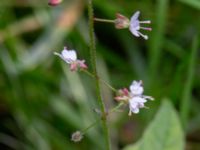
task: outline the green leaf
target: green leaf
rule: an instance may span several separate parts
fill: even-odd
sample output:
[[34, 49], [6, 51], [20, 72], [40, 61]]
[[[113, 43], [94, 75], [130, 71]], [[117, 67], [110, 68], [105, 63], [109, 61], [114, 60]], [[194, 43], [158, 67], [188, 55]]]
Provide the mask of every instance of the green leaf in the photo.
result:
[[184, 136], [182, 128], [177, 114], [170, 101], [166, 100], [164, 100], [161, 106], [161, 107], [157, 113], [155, 118], [147, 128], [142, 138], [135, 144], [130, 145], [124, 148], [124, 150], [183, 150], [184, 148]]
[[179, 1], [188, 5], [194, 8], [199, 9], [200, 9], [200, 1], [198, 0], [179, 0]]

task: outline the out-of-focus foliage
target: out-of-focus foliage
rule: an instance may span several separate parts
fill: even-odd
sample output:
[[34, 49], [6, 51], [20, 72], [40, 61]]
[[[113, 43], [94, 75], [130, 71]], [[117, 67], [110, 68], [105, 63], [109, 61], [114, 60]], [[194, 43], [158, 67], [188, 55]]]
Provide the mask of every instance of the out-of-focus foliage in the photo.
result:
[[128, 146], [124, 149], [127, 150], [157, 150], [183, 150], [184, 148], [184, 136], [182, 128], [178, 117], [177, 114], [169, 101], [165, 100], [163, 100], [163, 102], [155, 118], [146, 130], [142, 138], [137, 144]]
[[[88, 47], [89, 43], [87, 9], [86, 1], [80, 0], [65, 0], [59, 5], [55, 7], [50, 7], [47, 0], [0, 0], [0, 7], [0, 123], [0, 149], [35, 150], [49, 150], [54, 149], [65, 150], [104, 149], [102, 130], [100, 124], [86, 133], [83, 140], [79, 143], [71, 143], [71, 135], [74, 131], [84, 129], [94, 121], [98, 116], [92, 109], [97, 107], [93, 79], [82, 73], [71, 73], [67, 64], [52, 54], [55, 51], [60, 52], [64, 46], [77, 50], [79, 58], [85, 58], [90, 70], [91, 66]], [[132, 80], [144, 80], [145, 94], [154, 96], [155, 101], [147, 104], [148, 109], [143, 109], [140, 114], [128, 117], [128, 109], [124, 108], [122, 112], [112, 114], [108, 119], [113, 150], [122, 148], [137, 141], [142, 135], [158, 108], [164, 96], [168, 98], [177, 110], [183, 126], [187, 150], [193, 150], [200, 149], [200, 96], [199, 92], [200, 86], [199, 36], [200, 22], [200, 2], [195, 0], [94, 0], [94, 13], [97, 18], [114, 19], [117, 11], [130, 18], [135, 11], [140, 10], [141, 14], [141, 20], [151, 20], [153, 32], [143, 32], [149, 35], [148, 41], [133, 36], [128, 29], [116, 30], [112, 24], [95, 22], [95, 30], [98, 58], [98, 70], [101, 78], [108, 82], [116, 89], [129, 86]], [[106, 86], [102, 85], [102, 95], [108, 109], [116, 105], [113, 98], [114, 94]], [[171, 107], [167, 108], [170, 113]]]

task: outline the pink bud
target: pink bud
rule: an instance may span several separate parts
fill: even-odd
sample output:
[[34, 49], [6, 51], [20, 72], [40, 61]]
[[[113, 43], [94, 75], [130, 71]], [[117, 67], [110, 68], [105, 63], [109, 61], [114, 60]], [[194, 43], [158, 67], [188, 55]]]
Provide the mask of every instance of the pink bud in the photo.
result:
[[121, 96], [117, 96], [113, 98], [117, 101], [121, 101], [122, 99], [122, 97]]
[[73, 71], [77, 71], [77, 66], [78, 68], [76, 61], [75, 63], [71, 63], [70, 66], [70, 70]]
[[87, 69], [88, 68], [86, 64], [85, 65], [85, 60], [81, 60], [80, 62], [79, 60], [79, 65], [81, 69]]
[[62, 1], [63, 0], [49, 0], [48, 5], [52, 6], [56, 6], [60, 4]]
[[126, 17], [118, 13], [117, 12], [115, 22], [115, 27], [118, 29], [122, 29], [130, 27], [129, 26], [129, 19]]
[[125, 89], [122, 89], [124, 95], [127, 96], [129, 95], [129, 92], [127, 88], [123, 88]]
[[129, 96], [129, 92], [127, 88], [123, 88], [123, 89], [118, 90], [118, 94], [121, 96]]
[[123, 88], [123, 89], [118, 90], [117, 95], [114, 99], [118, 101], [122, 101], [127, 102], [128, 99], [130, 98], [128, 89], [127, 88]]

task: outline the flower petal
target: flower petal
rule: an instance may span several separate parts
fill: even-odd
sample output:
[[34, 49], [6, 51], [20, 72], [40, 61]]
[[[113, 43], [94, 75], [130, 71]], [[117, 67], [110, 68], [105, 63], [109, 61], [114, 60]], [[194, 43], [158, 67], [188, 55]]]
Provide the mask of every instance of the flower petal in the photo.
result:
[[136, 103], [143, 103], [147, 102], [147, 100], [138, 96], [136, 96], [134, 97], [130, 100]]
[[53, 52], [55, 53], [53, 54], [58, 56], [67, 63], [69, 64], [70, 62], [63, 57], [64, 56], [56, 52]]
[[128, 101], [131, 102], [129, 104], [129, 108], [131, 112], [135, 113], [139, 113], [139, 105], [137, 103]]
[[138, 32], [138, 31], [140, 28], [140, 24], [138, 18], [140, 14], [140, 12], [138, 11], [136, 12], [135, 12], [131, 18], [130, 23], [129, 29], [132, 33], [134, 35], [137, 37], [141, 36], [140, 35]]
[[142, 86], [141, 85], [141, 81], [137, 82], [138, 81], [133, 81], [130, 87], [131, 94], [136, 95], [142, 95], [142, 94], [144, 90]]
[[136, 11], [132, 16], [131, 18], [131, 22], [136, 22], [134, 21], [138, 20], [139, 14], [140, 16], [140, 11]]
[[138, 32], [134, 27], [133, 29], [130, 25], [129, 29], [134, 36], [139, 37], [140, 36]]
[[68, 50], [64, 49], [61, 53], [64, 59], [66, 59], [66, 61], [76, 61], [77, 59], [77, 55], [75, 50]]
[[139, 113], [139, 108], [134, 108], [136, 109], [132, 109], [131, 111], [136, 114]]
[[132, 30], [136, 30], [136, 31], [140, 29], [140, 25], [138, 20], [136, 20], [131, 22], [130, 23], [130, 27]]

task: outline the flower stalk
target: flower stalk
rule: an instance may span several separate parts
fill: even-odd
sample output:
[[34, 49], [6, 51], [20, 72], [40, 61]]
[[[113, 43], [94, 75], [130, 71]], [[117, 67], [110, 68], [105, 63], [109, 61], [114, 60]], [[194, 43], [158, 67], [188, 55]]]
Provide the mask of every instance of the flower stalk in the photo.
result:
[[129, 28], [130, 31], [134, 36], [139, 37], [143, 37], [146, 41], [148, 38], [148, 36], [144, 34], [139, 30], [143, 30], [150, 31], [153, 29], [150, 27], [144, 27], [143, 24], [151, 24], [151, 21], [149, 20], [140, 21], [139, 19], [140, 13], [140, 11], [136, 11], [129, 20], [126, 16], [125, 16], [119, 13], [116, 13], [116, 19], [112, 20], [107, 19], [95, 18], [92, 20], [99, 22], [112, 23], [114, 24], [116, 29], [124, 29]]
[[119, 108], [125, 104], [124, 102], [120, 102], [118, 105], [110, 110], [109, 113], [116, 112]]
[[[114, 92], [117, 92], [117, 90], [104, 80], [100, 78], [98, 79], [109, 88]], [[88, 75], [93, 78], [95, 77], [92, 73], [87, 70], [81, 70]]]
[[[96, 67], [96, 49], [95, 45], [94, 28], [94, 24], [93, 20], [94, 16], [93, 11], [93, 7], [92, 0], [88, 0], [88, 7], [89, 23], [89, 28], [90, 44], [90, 53], [92, 68], [93, 73], [95, 77], [95, 81], [97, 97], [98, 103], [100, 107], [102, 114], [106, 114], [105, 107], [104, 103], [101, 97], [100, 84]], [[110, 150], [110, 145], [109, 132], [106, 118], [105, 116], [103, 120], [102, 118], [102, 124], [104, 132], [106, 143], [106, 149], [109, 150]]]
[[98, 18], [94, 18], [94, 21], [102, 22], [109, 23], [115, 23], [115, 20], [104, 19]]
[[78, 132], [80, 132], [82, 136], [85, 134], [87, 134], [85, 133], [99, 123], [102, 119], [103, 118], [106, 116], [104, 115], [109, 116], [111, 113], [116, 112], [117, 112], [121, 106], [123, 106], [125, 103], [122, 102], [120, 103], [116, 106], [114, 107], [110, 110], [108, 111], [110, 112], [103, 115], [101, 115], [101, 119], [97, 119], [89, 125], [89, 126], [82, 130]]
[[90, 129], [99, 123], [100, 120], [98, 119], [96, 120], [91, 124], [87, 127], [81, 131], [83, 135]]

